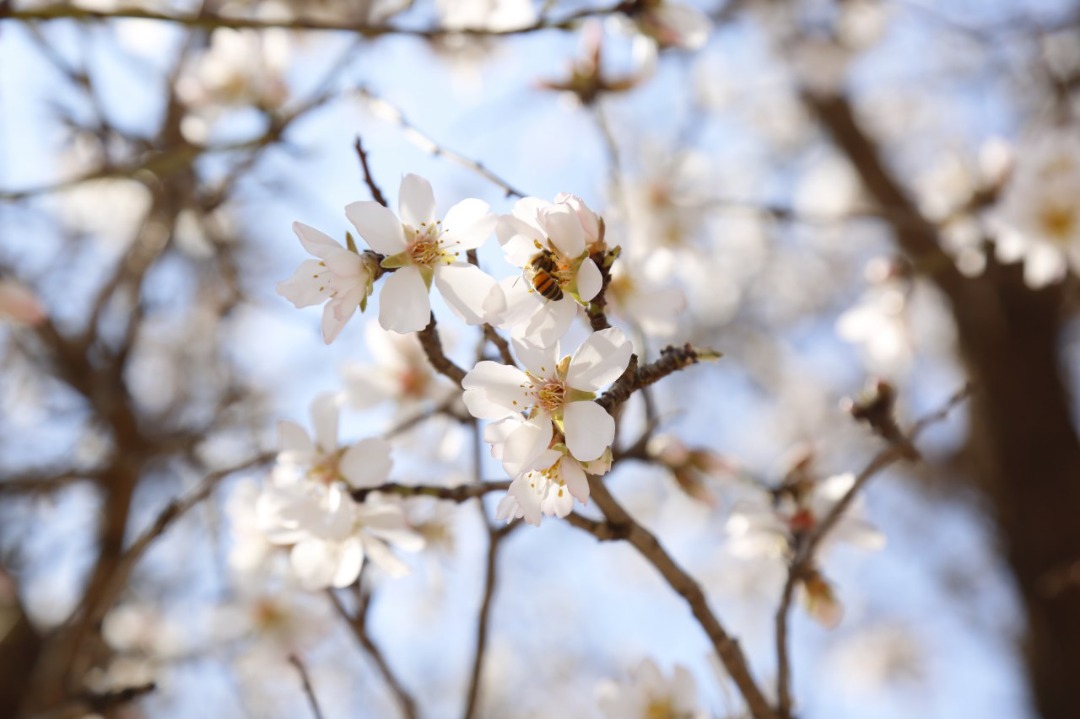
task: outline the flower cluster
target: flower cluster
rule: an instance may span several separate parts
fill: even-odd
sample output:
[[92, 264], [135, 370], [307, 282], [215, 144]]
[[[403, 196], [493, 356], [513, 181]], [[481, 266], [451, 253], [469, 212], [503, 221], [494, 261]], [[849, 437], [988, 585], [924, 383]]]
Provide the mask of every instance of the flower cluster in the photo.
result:
[[[278, 285], [278, 292], [301, 308], [324, 301], [323, 340], [332, 343], [358, 307], [363, 311], [376, 281], [385, 276], [378, 300], [378, 320], [383, 329], [402, 335], [427, 329], [432, 317], [430, 290], [436, 287], [448, 307], [468, 325], [488, 325], [509, 333], [519, 365], [482, 360], [463, 378], [464, 402], [471, 416], [492, 422], [484, 436], [513, 482], [498, 512], [501, 518], [523, 517], [536, 525], [544, 514], [566, 516], [576, 499], [585, 503], [589, 495], [587, 474], [602, 474], [609, 469], [616, 422], [594, 399], [626, 370], [634, 347], [618, 328], [591, 333], [570, 357], [561, 354], [560, 340], [604, 289], [604, 271], [618, 254], [606, 246], [603, 220], [575, 195], [561, 194], [552, 202], [526, 196], [506, 215], [497, 218], [483, 201], [469, 198], [452, 206], [440, 220], [430, 183], [410, 173], [401, 182], [397, 215], [376, 201], [353, 202], [344, 211], [368, 249], [361, 251], [349, 236], [346, 247], [317, 230], [296, 222], [294, 228], [303, 245], [316, 258], [303, 263], [291, 279]], [[390, 394], [406, 397], [416, 393], [415, 381], [427, 384], [421, 362], [407, 360], [404, 350], [416, 360], [421, 356], [419, 343], [393, 351], [397, 358], [388, 364]], [[520, 272], [499, 282], [479, 267], [477, 252], [492, 235], [496, 236], [506, 260]], [[350, 381], [354, 406], [368, 404], [372, 382], [361, 380], [354, 369]], [[341, 493], [325, 487], [316, 491], [318, 505], [329, 512]], [[320, 538], [321, 580], [334, 564], [324, 536]], [[352, 575], [355, 561], [350, 554], [340, 578]], [[297, 543], [294, 553], [311, 558], [315, 551]], [[342, 479], [356, 487], [359, 480], [342, 468]], [[319, 463], [308, 452], [301, 461]]]
[[338, 417], [337, 397], [323, 394], [313, 402], [311, 413], [316, 435], [312, 437], [299, 425], [286, 421], [279, 424], [279, 456], [269, 484], [257, 499], [256, 516], [260, 527], [270, 543], [290, 546], [290, 566], [304, 588], [347, 587], [356, 581], [366, 558], [394, 577], [407, 573], [407, 567], [389, 550], [388, 543], [407, 551], [417, 551], [423, 547], [423, 539], [409, 528], [400, 506], [369, 497], [363, 504], [353, 500], [349, 490], [376, 488], [388, 479], [392, 465], [389, 446], [383, 439], [371, 438], [343, 447], [337, 441]]

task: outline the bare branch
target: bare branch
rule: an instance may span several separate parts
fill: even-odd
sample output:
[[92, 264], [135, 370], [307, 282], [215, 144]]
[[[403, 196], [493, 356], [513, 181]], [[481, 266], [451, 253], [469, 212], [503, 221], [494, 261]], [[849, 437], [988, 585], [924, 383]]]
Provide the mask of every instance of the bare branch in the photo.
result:
[[355, 587], [359, 604], [355, 615], [350, 615], [340, 599], [332, 589], [327, 592], [338, 613], [347, 623], [363, 649], [375, 664], [391, 692], [399, 703], [402, 714], [406, 719], [417, 719], [418, 715], [414, 698], [404, 688], [389, 666], [381, 650], [369, 635], [366, 622], [370, 601], [370, 594], [363, 592], [358, 583]]
[[687, 602], [695, 618], [709, 638], [721, 662], [744, 698], [753, 719], [778, 719], [778, 715], [770, 705], [752, 675], [746, 658], [737, 640], [730, 635], [712, 611], [701, 586], [674, 561], [654, 535], [633, 519], [608, 490], [601, 477], [589, 475], [591, 497], [607, 518], [607, 522], [597, 522], [572, 513], [568, 518], [571, 524], [591, 533], [601, 541], [624, 540], [630, 543], [644, 559], [654, 566], [672, 589]]
[[918, 453], [913, 454], [914, 441], [921, 432], [933, 424], [946, 418], [951, 411], [971, 395], [973, 388], [972, 384], [967, 384], [951, 396], [942, 408], [916, 422], [909, 434], [894, 439], [872, 459], [856, 477], [852, 485], [830, 510], [817, 526], [799, 544], [789, 566], [789, 570], [775, 618], [776, 646], [778, 669], [777, 679], [778, 713], [782, 719], [792, 716], [791, 669], [788, 653], [788, 627], [790, 612], [797, 586], [813, 569], [815, 555], [822, 542], [851, 505], [857, 495], [871, 478], [897, 461], [918, 458]]
[[323, 714], [317, 699], [308, 673], [304, 665], [296, 654], [291, 654], [288, 659], [291, 664], [296, 667], [298, 673], [301, 679], [303, 690], [315, 719], [323, 719]]
[[474, 498], [478, 498], [492, 492], [509, 490], [510, 481], [493, 481], [480, 483], [458, 485], [451, 487], [432, 485], [405, 485], [394, 483], [388, 483], [374, 487], [353, 490], [351, 495], [356, 501], [361, 502], [370, 494], [374, 492], [386, 494], [391, 494], [401, 497], [411, 497], [426, 496], [461, 503]]

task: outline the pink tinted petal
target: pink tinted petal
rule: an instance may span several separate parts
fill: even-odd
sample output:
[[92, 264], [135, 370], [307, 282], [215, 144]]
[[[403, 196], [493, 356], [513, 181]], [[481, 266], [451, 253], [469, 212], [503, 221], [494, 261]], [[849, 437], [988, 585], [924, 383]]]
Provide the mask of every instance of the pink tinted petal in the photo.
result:
[[380, 294], [379, 322], [384, 329], [401, 333], [414, 332], [424, 329], [430, 321], [431, 310], [427, 287], [418, 269], [412, 266], [398, 269], [386, 279]]
[[292, 227], [305, 249], [311, 254], [322, 259], [331, 251], [344, 249], [340, 244], [327, 235], [314, 228], [299, 222], [294, 222]]
[[416, 229], [434, 222], [436, 205], [433, 190], [429, 182], [420, 176], [411, 173], [405, 175], [402, 179], [399, 191], [399, 212], [402, 223]]
[[471, 198], [462, 201], [450, 209], [443, 220], [444, 240], [451, 245], [456, 244], [463, 250], [475, 249], [481, 245], [494, 231], [496, 219], [488, 204], [478, 199]]
[[6, 280], [0, 279], [0, 319], [5, 318], [15, 323], [32, 326], [41, 323], [47, 316], [45, 308], [32, 290], [16, 280]]
[[378, 486], [386, 481], [389, 476], [392, 465], [390, 446], [386, 441], [378, 438], [367, 438], [349, 447], [342, 456], [339, 462], [339, 471], [344, 478], [353, 488], [362, 488]]
[[585, 237], [583, 229], [577, 215], [572, 208], [566, 205], [555, 205], [541, 212], [542, 223], [552, 243], [562, 255], [568, 258], [578, 258], [585, 250]]
[[392, 255], [404, 251], [406, 247], [404, 233], [401, 222], [390, 210], [373, 201], [357, 201], [345, 207], [346, 216], [355, 227], [363, 240], [375, 251], [387, 255]]
[[578, 295], [583, 301], [587, 302], [594, 298], [600, 291], [602, 287], [602, 276], [599, 269], [591, 258], [586, 258], [582, 263], [576, 276], [577, 287]]
[[530, 402], [527, 392], [529, 381], [526, 375], [518, 368], [491, 361], [481, 361], [463, 378], [462, 385], [465, 390], [463, 399], [471, 415], [481, 419], [497, 419], [518, 414], [524, 410]]
[[586, 339], [575, 353], [570, 363], [566, 380], [569, 386], [585, 391], [594, 392], [616, 380], [628, 366], [633, 349], [632, 344], [618, 328], [609, 328], [592, 334]]
[[583, 462], [598, 459], [611, 444], [614, 438], [615, 428], [614, 420], [603, 408], [591, 401], [581, 401], [568, 403], [564, 409], [564, 425], [566, 445], [573, 457]]
[[469, 325], [479, 325], [485, 321], [485, 302], [496, 287], [496, 281], [478, 268], [470, 264], [439, 265], [435, 270], [434, 283], [452, 310]]

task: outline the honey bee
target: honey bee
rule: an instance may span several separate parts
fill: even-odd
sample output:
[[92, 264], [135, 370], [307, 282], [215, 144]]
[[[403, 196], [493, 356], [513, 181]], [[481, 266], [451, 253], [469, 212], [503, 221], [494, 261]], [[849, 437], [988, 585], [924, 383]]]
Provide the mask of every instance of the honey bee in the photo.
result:
[[531, 259], [525, 272], [534, 290], [544, 298], [551, 301], [557, 301], [563, 299], [563, 291], [557, 275], [559, 266], [553, 254], [549, 250], [544, 250]]

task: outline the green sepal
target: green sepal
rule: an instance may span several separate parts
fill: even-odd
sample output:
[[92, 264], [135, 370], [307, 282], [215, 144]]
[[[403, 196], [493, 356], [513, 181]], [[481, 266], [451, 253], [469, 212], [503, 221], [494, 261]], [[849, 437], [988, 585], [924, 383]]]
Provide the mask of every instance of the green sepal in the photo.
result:
[[353, 237], [350, 232], [346, 231], [346, 244], [348, 249], [353, 253], [360, 254], [360, 252]]
[[407, 252], [404, 252], [384, 257], [381, 262], [381, 267], [388, 269], [398, 269], [407, 266], [411, 264], [411, 259]]

